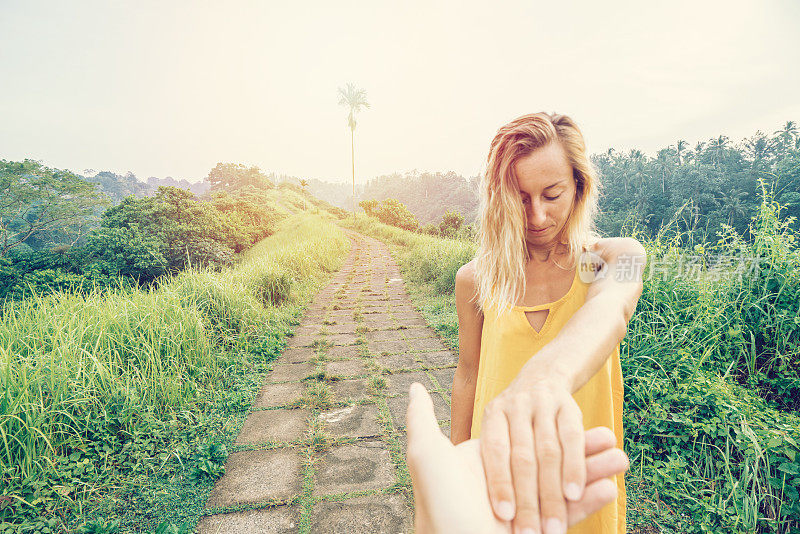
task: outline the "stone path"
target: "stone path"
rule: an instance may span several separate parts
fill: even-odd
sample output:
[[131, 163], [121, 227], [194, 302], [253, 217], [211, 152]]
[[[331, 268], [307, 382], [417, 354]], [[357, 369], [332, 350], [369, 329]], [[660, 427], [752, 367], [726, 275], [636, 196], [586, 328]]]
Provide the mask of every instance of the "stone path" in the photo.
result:
[[315, 298], [300, 326], [275, 364], [253, 404], [227, 462], [225, 475], [217, 482], [207, 502], [207, 514], [198, 524], [199, 533], [342, 533], [353, 534], [404, 533], [413, 531], [413, 501], [405, 457], [405, 413], [410, 383], [420, 381], [432, 394], [436, 414], [445, 433], [449, 436], [450, 396], [456, 359], [410, 302], [396, 265], [383, 242], [354, 233], [349, 233], [353, 245], [342, 269]]

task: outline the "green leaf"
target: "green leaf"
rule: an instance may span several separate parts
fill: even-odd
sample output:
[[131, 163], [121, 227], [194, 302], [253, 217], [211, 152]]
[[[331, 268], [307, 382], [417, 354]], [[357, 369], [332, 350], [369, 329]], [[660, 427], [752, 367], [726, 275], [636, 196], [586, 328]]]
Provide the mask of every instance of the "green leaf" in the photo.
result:
[[784, 463], [779, 465], [777, 469], [788, 474], [795, 475], [800, 474], [800, 470], [796, 464], [790, 463]]

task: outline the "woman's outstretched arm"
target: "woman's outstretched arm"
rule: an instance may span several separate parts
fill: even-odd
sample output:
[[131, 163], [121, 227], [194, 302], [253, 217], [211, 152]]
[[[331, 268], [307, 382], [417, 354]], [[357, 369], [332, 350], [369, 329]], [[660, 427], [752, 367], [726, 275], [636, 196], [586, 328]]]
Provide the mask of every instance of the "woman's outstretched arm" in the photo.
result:
[[529, 379], [538, 379], [543, 375], [557, 375], [565, 379], [572, 393], [576, 392], [594, 376], [604, 364], [607, 357], [625, 336], [628, 324], [635, 309], [643, 288], [642, 275], [646, 261], [646, 250], [637, 240], [630, 238], [611, 238], [599, 240], [592, 252], [601, 258], [605, 269], [590, 284], [585, 302], [567, 322], [554, 339], [538, 351], [522, 368], [517, 378], [523, 382]]

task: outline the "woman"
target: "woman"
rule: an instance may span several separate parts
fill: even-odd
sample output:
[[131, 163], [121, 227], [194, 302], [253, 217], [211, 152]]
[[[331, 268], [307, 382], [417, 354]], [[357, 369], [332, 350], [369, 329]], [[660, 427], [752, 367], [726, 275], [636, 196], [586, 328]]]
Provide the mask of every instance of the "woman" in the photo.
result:
[[[618, 347], [642, 290], [641, 276], [646, 254], [640, 243], [630, 238], [600, 238], [592, 231], [599, 186], [596, 172], [587, 156], [581, 132], [569, 116], [541, 113], [521, 117], [500, 128], [491, 145], [487, 169], [481, 184], [479, 249], [474, 259], [459, 269], [456, 278], [456, 299], [459, 322], [459, 360], [452, 389], [451, 438], [454, 445], [471, 438], [479, 438], [490, 501], [497, 518], [512, 521], [513, 532], [566, 533], [567, 500], [579, 502], [585, 487], [584, 430], [598, 425], [612, 428], [619, 448], [623, 447], [622, 414], [623, 389]], [[568, 532], [572, 533], [625, 533], [625, 478], [617, 476], [618, 498]]]

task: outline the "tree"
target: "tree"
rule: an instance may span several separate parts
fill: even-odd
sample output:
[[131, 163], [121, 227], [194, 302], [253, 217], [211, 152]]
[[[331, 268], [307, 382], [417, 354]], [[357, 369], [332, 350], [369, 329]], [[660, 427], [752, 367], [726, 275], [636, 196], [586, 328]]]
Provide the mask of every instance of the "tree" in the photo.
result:
[[777, 147], [781, 153], [785, 153], [786, 150], [794, 148], [795, 144], [795, 139], [798, 135], [797, 127], [795, 121], [787, 121], [781, 130], [780, 129], [774, 132]]
[[709, 149], [712, 153], [715, 171], [719, 169], [719, 166], [722, 162], [723, 156], [728, 148], [729, 137], [721, 135], [719, 137], [711, 140], [709, 144]]
[[218, 267], [231, 264], [237, 244], [248, 241], [240, 228], [227, 222], [213, 205], [198, 201], [190, 191], [172, 187], [160, 186], [155, 196], [138, 199], [127, 197], [122, 203], [107, 210], [102, 217], [102, 226], [109, 228], [137, 228], [145, 238], [155, 238], [161, 245], [159, 251], [166, 260], [168, 271], [176, 272], [185, 268], [187, 264]]
[[308, 181], [302, 178], [299, 182], [301, 187], [304, 198], [304, 210], [307, 209], [306, 202], [306, 188], [308, 185]]
[[69, 171], [49, 168], [34, 160], [26, 159], [22, 162], [0, 161], [0, 257], [4, 256], [12, 249], [38, 233], [57, 231], [71, 232], [79, 237], [90, 219], [94, 217], [93, 212], [96, 207], [109, 205], [107, 197], [95, 189], [95, 184], [88, 183]]
[[353, 190], [353, 215], [355, 218], [355, 208], [356, 204], [355, 189], [354, 154], [354, 132], [356, 125], [355, 114], [363, 108], [370, 108], [366, 98], [365, 90], [359, 89], [349, 82], [345, 88], [339, 88], [339, 105], [349, 106], [348, 125], [351, 131], [351, 152], [352, 168]]
[[727, 218], [727, 223], [729, 226], [733, 226], [734, 219], [738, 216], [746, 215], [746, 209], [742, 199], [748, 194], [738, 191], [732, 191], [728, 192], [722, 191], [720, 200], [725, 214]]
[[677, 141], [676, 148], [677, 157], [678, 161], [677, 162], [678, 166], [682, 165], [682, 161], [681, 156], [688, 146], [688, 144], [684, 139], [683, 141], [682, 139]]
[[377, 210], [379, 203], [377, 200], [363, 200], [358, 204], [364, 211], [368, 216], [377, 216]]
[[439, 226], [439, 231], [442, 236], [449, 237], [456, 237], [464, 222], [464, 218], [458, 211], [452, 210], [447, 210], [443, 216]]
[[206, 179], [211, 185], [211, 190], [214, 191], [225, 189], [231, 191], [249, 185], [259, 188], [266, 189], [270, 189], [275, 186], [268, 177], [262, 173], [258, 166], [248, 167], [242, 164], [226, 163], [219, 162], [210, 172]]
[[419, 229], [419, 224], [415, 216], [410, 212], [406, 206], [397, 200], [391, 198], [383, 201], [377, 211], [377, 216], [380, 221], [386, 224], [394, 226], [411, 231], [415, 231]]

